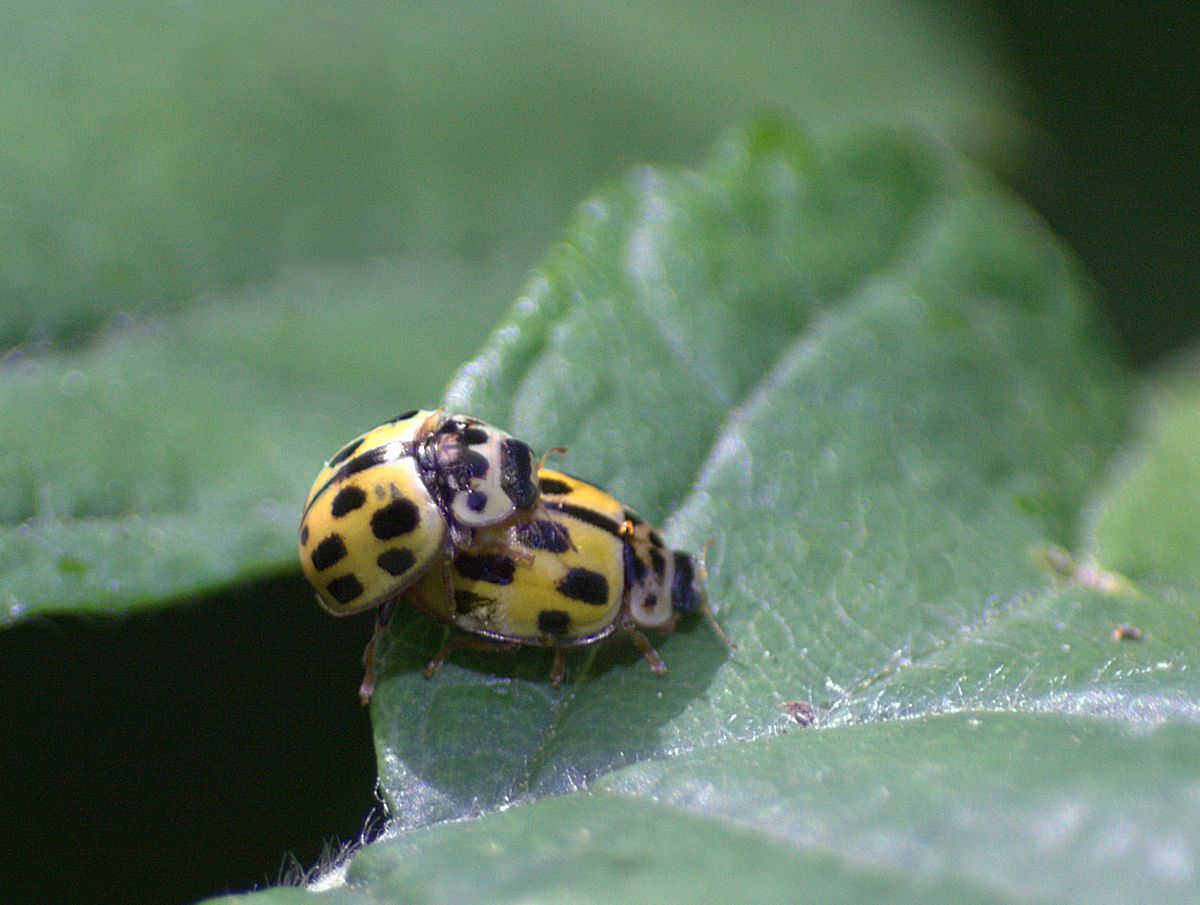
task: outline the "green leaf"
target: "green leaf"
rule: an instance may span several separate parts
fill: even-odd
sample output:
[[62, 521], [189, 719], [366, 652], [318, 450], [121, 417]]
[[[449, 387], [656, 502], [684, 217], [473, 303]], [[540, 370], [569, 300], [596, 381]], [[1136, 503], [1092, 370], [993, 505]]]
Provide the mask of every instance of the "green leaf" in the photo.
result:
[[401, 822], [414, 824], [479, 812], [531, 795], [562, 792], [625, 763], [759, 735], [778, 723], [778, 703], [852, 688], [897, 663], [920, 656], [1046, 582], [1028, 551], [1048, 541], [1071, 543], [1071, 520], [1122, 430], [1120, 372], [1089, 331], [1092, 315], [1069, 262], [1035, 221], [983, 179], [918, 143], [880, 133], [813, 148], [783, 123], [768, 120], [721, 149], [700, 174], [639, 171], [626, 184], [590, 202], [494, 342], [450, 390], [452, 406], [489, 416], [539, 447], [567, 444], [566, 468], [596, 480], [657, 521], [672, 512], [667, 539], [695, 551], [712, 537], [710, 594], [740, 649], [732, 656], [706, 631], [682, 632], [662, 644], [672, 674], [660, 683], [624, 644], [608, 644], [577, 682], [557, 693], [535, 677], [546, 666], [540, 656], [507, 657], [464, 658], [431, 683], [415, 668], [436, 642], [421, 622], [404, 623], [388, 652], [391, 667], [374, 703], [382, 784]]
[[1116, 475], [1114, 491], [1106, 496], [1093, 514], [1096, 558], [1133, 579], [1200, 581], [1200, 460], [1197, 454], [1197, 440], [1200, 436], [1200, 383], [1194, 365], [1165, 377], [1152, 396], [1143, 445], [1130, 453]]
[[700, 811], [712, 820], [727, 820], [803, 850], [812, 847], [836, 851], [848, 860], [895, 868], [907, 878], [957, 878], [1008, 902], [1036, 900], [1066, 902], [1193, 901], [1195, 840], [1200, 837], [1200, 811], [1191, 800], [1200, 771], [1195, 759], [1200, 733], [1195, 725], [1175, 726], [1147, 737], [1115, 722], [1052, 716], [982, 713], [863, 724], [818, 732], [797, 733], [627, 770], [601, 782], [603, 790], [649, 799], [664, 810]]
[[[354, 863], [347, 878], [351, 888], [368, 878], [371, 893], [384, 901], [441, 903], [628, 902], [684, 903], [725, 901], [769, 904], [792, 901], [801, 889], [807, 901], [850, 903], [878, 901], [921, 903], [936, 899], [968, 903], [998, 901], [971, 884], [952, 878], [921, 878], [856, 862], [828, 849], [798, 852], [785, 842], [700, 813], [605, 795], [577, 795], [558, 798], [467, 824], [419, 831], [368, 848]], [[251, 901], [274, 901], [275, 891]]]
[[[383, 653], [386, 672], [373, 704], [382, 787], [395, 816], [391, 835], [361, 849], [312, 899], [444, 902], [621, 902], [788, 901], [803, 889], [814, 901], [1195, 902], [1200, 841], [1200, 611], [1193, 571], [1164, 554], [1135, 586], [1113, 574], [1111, 561], [1131, 550], [1184, 550], [1198, 538], [1165, 489], [1189, 478], [1186, 442], [1198, 394], [1154, 422], [1114, 471], [1113, 452], [1127, 437], [1133, 393], [1073, 264], [1041, 224], [984, 177], [916, 140], [870, 132], [812, 144], [779, 121], [764, 121], [730, 140], [697, 174], [644, 170], [588, 203], [488, 348], [451, 384], [452, 403], [508, 425], [536, 445], [569, 444], [565, 464], [665, 522], [668, 541], [694, 550], [711, 537], [709, 595], [739, 649], [731, 653], [702, 625], [685, 627], [659, 644], [670, 674], [657, 681], [630, 646], [618, 640], [574, 657], [571, 684], [551, 690], [544, 654], [459, 656], [432, 682], [419, 674], [440, 633], [412, 614], [395, 621]], [[1049, 543], [1087, 552], [1095, 560], [1046, 553]]]
[[413, 405], [432, 405], [454, 362], [482, 339], [488, 325], [505, 289], [488, 272], [453, 261], [381, 262], [353, 270], [296, 274], [199, 304], [177, 315], [119, 323], [91, 346], [71, 352], [10, 357], [0, 369], [0, 624], [36, 613], [71, 611], [113, 613], [153, 605], [254, 575], [295, 568], [295, 535], [301, 503], [318, 466], [348, 437]]
[[996, 902], [1194, 902], [1195, 840], [1200, 837], [1200, 812], [1195, 803], [1200, 732], [1195, 725], [1175, 725], [1152, 735], [1131, 732], [1116, 722], [1048, 715], [981, 713], [793, 732], [631, 767], [603, 779], [593, 794], [570, 794], [463, 823], [414, 831], [367, 846], [350, 864], [344, 888], [300, 899], [289, 889], [245, 898], [255, 903], [345, 901], [368, 892], [371, 901], [439, 903], [660, 902]]
[[519, 275], [584, 191], [635, 159], [691, 159], [711, 141], [716, 129], [767, 102], [801, 110], [816, 127], [872, 118], [917, 119], [963, 145], [1002, 152], [1021, 131], [1002, 76], [966, 18], [870, 0], [849, 4], [750, 2], [734, 11], [714, 3], [708, 11], [674, 0], [572, 4], [493, 2], [447, 6], [420, 2], [315, 4], [283, 2], [176, 4], [127, 0], [97, 16], [90, 2], [46, 3], [11, 0], [0, 9], [0, 249], [0, 350], [33, 335], [76, 338], [111, 316], [274, 275], [280, 267], [333, 265], [375, 254], [422, 255], [433, 249], [474, 258], [507, 257], [508, 278]]

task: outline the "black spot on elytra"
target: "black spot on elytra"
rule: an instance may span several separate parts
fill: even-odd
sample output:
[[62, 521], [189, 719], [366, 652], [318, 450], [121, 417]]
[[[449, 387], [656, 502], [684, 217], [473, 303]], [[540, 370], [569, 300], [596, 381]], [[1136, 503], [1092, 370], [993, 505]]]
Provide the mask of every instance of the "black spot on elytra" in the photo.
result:
[[363, 506], [366, 500], [366, 494], [362, 489], [356, 486], [347, 486], [340, 490], [334, 498], [331, 509], [331, 513], [334, 518], [339, 518]]
[[650, 548], [649, 553], [652, 567], [655, 574], [660, 580], [663, 578], [665, 570], [665, 560], [661, 552], [655, 548]]
[[690, 555], [681, 551], [674, 551], [674, 575], [671, 592], [672, 606], [684, 614], [695, 612], [700, 607], [701, 601], [695, 583], [693, 562]]
[[533, 454], [529, 447], [521, 441], [511, 438], [504, 440], [501, 447], [501, 487], [517, 508], [526, 509], [531, 507], [536, 503], [538, 490], [533, 480]]
[[570, 494], [573, 490], [572, 485], [558, 479], [545, 477], [540, 477], [539, 482], [540, 491], [544, 494], [564, 496]]
[[398, 576], [409, 570], [415, 563], [415, 557], [411, 550], [404, 548], [394, 548], [385, 551], [378, 556], [376, 562], [379, 567], [393, 576]]
[[334, 467], [339, 465], [350, 457], [361, 445], [364, 439], [360, 437], [345, 446], [341, 449], [329, 460], [328, 467]]
[[386, 444], [373, 448], [345, 463], [332, 480], [341, 481], [349, 477], [397, 457], [392, 448], [392, 444]]
[[562, 635], [568, 631], [570, 623], [570, 618], [567, 612], [559, 610], [541, 610], [538, 615], [538, 628], [543, 634]]
[[470, 491], [467, 495], [466, 502], [467, 508], [471, 511], [476, 513], [481, 512], [487, 507], [488, 499], [487, 494], [480, 491]]
[[420, 516], [418, 508], [412, 501], [402, 498], [394, 500], [373, 514], [371, 520], [372, 531], [379, 540], [386, 540], [412, 532], [420, 524]]
[[571, 504], [547, 501], [546, 507], [572, 517], [606, 531], [614, 536], [621, 537], [621, 526], [603, 514], [584, 507]]
[[342, 604], [347, 604], [362, 594], [364, 589], [360, 581], [352, 573], [335, 579], [328, 584], [326, 590], [335, 600]]
[[660, 534], [654, 530], [649, 531], [649, 537], [651, 542], [655, 547], [664, 548], [665, 546], [664, 542]]
[[387, 423], [392, 424], [407, 420], [418, 414], [418, 410], [410, 410], [393, 418]]
[[515, 531], [518, 542], [523, 546], [530, 549], [543, 550], [554, 553], [565, 553], [570, 547], [570, 536], [566, 527], [553, 521], [539, 519], [517, 526]]
[[[412, 453], [407, 444], [399, 442], [390, 442], [373, 448], [343, 464], [312, 496], [305, 510], [305, 515], [330, 486], [343, 482], [351, 476], [386, 462], [395, 461]], [[352, 453], [361, 443], [361, 439], [347, 447]]]
[[608, 583], [606, 578], [601, 574], [585, 568], [572, 568], [563, 579], [558, 582], [557, 590], [568, 598], [591, 605], [602, 606], [608, 604]]
[[457, 588], [454, 592], [454, 596], [456, 613], [463, 615], [471, 614], [494, 605], [495, 601], [487, 597], [462, 588]]
[[300, 542], [302, 546], [307, 545], [309, 537], [309, 528], [306, 522], [301, 526], [300, 537]]
[[652, 611], [656, 608], [658, 600], [657, 595], [652, 593], [646, 595], [644, 602], [645, 609]]
[[500, 585], [512, 584], [515, 568], [514, 560], [500, 554], [484, 554], [476, 555], [463, 552], [455, 556], [454, 565], [459, 574], [468, 579]]
[[318, 571], [322, 571], [334, 565], [347, 555], [347, 550], [343, 538], [335, 533], [330, 535], [320, 542], [312, 552], [311, 560], [314, 568]]

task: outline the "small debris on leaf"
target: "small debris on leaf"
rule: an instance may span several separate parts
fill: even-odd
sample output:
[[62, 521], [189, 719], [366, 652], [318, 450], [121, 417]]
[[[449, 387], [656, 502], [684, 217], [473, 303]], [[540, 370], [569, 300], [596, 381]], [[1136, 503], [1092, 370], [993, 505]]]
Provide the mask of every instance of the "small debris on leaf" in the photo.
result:
[[1112, 635], [1114, 641], [1120, 641], [1124, 640], [1137, 641], [1142, 640], [1144, 635], [1143, 631], [1139, 628], [1130, 624], [1121, 623], [1113, 630]]
[[778, 707], [786, 713], [794, 722], [803, 727], [810, 727], [816, 724], [817, 716], [815, 709], [809, 701], [789, 701], [780, 703]]

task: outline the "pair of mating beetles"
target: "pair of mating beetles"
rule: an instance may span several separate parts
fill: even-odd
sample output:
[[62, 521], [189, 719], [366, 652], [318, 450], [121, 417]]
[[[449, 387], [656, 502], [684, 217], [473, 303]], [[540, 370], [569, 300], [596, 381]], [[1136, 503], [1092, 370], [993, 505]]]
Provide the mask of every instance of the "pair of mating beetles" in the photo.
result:
[[641, 628], [671, 631], [679, 615], [703, 611], [724, 638], [708, 608], [703, 585], [704, 569], [689, 553], [667, 548], [660, 535], [633, 511], [596, 486], [542, 466], [526, 444], [478, 418], [412, 410], [364, 434], [339, 450], [320, 472], [308, 496], [300, 528], [300, 559], [321, 605], [336, 616], [378, 608], [377, 627], [364, 655], [365, 673], [359, 695], [365, 704], [375, 688], [374, 649], [401, 596], [423, 613], [457, 630], [425, 668], [431, 678], [457, 648], [510, 649], [526, 645], [553, 648], [555, 655], [550, 679], [557, 688], [564, 678], [566, 649], [596, 643], [619, 631], [630, 636], [658, 676], [667, 670]]

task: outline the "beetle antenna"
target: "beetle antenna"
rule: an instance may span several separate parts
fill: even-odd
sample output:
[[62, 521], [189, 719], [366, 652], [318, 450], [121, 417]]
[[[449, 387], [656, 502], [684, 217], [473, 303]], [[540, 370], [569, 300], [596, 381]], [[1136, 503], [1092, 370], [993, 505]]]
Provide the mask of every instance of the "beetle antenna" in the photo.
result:
[[563, 446], [558, 446], [556, 447], [551, 447], [544, 452], [538, 464], [538, 471], [540, 472], [545, 466], [547, 461], [552, 454], [566, 455], [568, 451], [568, 448]]

